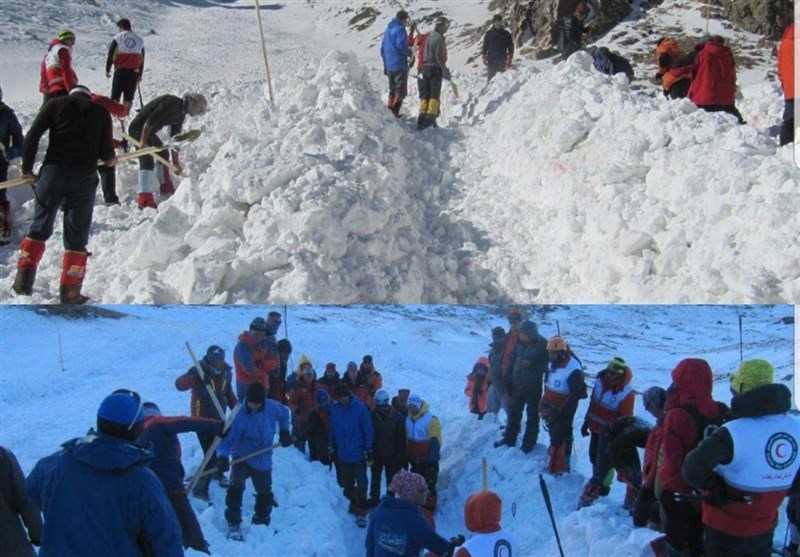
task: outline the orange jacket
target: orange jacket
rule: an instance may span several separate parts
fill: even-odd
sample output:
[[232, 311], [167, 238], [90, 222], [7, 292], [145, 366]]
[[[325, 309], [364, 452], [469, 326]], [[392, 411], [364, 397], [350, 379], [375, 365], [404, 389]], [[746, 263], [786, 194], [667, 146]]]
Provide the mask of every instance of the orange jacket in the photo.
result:
[[[667, 38], [660, 43], [656, 50], [656, 59], [657, 71], [661, 76], [663, 91], [668, 91], [676, 82], [685, 79], [691, 79], [692, 75], [692, 69], [691, 65], [680, 67], [675, 65], [678, 61], [684, 58], [685, 54], [674, 40]], [[667, 54], [669, 58], [669, 64], [661, 65], [661, 59], [663, 54]]]
[[464, 393], [469, 399], [468, 406], [471, 413], [480, 414], [485, 414], [488, 410], [488, 398], [489, 376], [488, 377], [489, 362], [486, 357], [480, 357], [476, 363], [472, 371], [467, 377], [467, 384]]
[[794, 25], [792, 22], [785, 30], [777, 52], [777, 62], [778, 66], [777, 70], [778, 76], [782, 84], [784, 92], [784, 99], [789, 100], [794, 99]]

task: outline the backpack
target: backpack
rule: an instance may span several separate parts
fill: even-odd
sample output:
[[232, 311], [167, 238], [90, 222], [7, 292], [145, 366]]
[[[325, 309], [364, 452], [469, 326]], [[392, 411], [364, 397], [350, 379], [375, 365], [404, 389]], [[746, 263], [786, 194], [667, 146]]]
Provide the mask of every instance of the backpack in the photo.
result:
[[729, 419], [729, 408], [724, 404], [716, 401], [717, 409], [717, 415], [713, 417], [708, 417], [700, 413], [696, 407], [690, 404], [684, 404], [676, 407], [684, 410], [691, 415], [696, 425], [698, 437], [698, 444], [713, 434], [721, 426]]

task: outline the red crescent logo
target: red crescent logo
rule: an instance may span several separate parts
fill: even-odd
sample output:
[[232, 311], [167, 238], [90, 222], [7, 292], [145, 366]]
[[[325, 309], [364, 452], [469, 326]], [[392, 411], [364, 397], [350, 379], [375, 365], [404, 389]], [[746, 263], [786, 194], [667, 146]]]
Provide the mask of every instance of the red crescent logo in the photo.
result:
[[781, 458], [781, 459], [785, 458], [785, 455], [781, 453], [781, 448], [786, 444], [784, 443], [780, 443], [775, 446], [775, 447], [774, 451], [777, 457]]

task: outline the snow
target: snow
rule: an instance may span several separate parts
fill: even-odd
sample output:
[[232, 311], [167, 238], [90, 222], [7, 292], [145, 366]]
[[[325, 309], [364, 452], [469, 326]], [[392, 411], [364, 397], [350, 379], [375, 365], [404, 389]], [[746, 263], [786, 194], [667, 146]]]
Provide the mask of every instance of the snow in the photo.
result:
[[[189, 395], [173, 389], [173, 381], [192, 364], [183, 344], [188, 340], [198, 356], [211, 344], [223, 345], [230, 363], [237, 336], [255, 316], [282, 309], [293, 348], [292, 365], [305, 353], [319, 372], [329, 360], [342, 370], [347, 362], [371, 353], [390, 395], [405, 387], [421, 395], [442, 422], [443, 436], [437, 527], [442, 535], [468, 534], [462, 520], [465, 498], [481, 487], [481, 457], [488, 458], [490, 487], [504, 499], [502, 526], [516, 534], [525, 557], [543, 557], [558, 554], [551, 525], [541, 497], [538, 476], [545, 470], [547, 433], [542, 430], [535, 450], [526, 456], [519, 448], [492, 449], [505, 415], [480, 421], [469, 413], [463, 391], [474, 361], [486, 353], [492, 326], [505, 325], [506, 307], [490, 306], [168, 306], [101, 306], [97, 312], [60, 314], [58, 308], [7, 306], [0, 311], [0, 444], [14, 451], [25, 473], [67, 439], [84, 434], [95, 422], [95, 413], [102, 398], [117, 388], [132, 388], [159, 405], [165, 415], [182, 415], [188, 411]], [[593, 377], [613, 355], [623, 356], [634, 370], [633, 386], [640, 392], [653, 385], [668, 386], [671, 369], [684, 357], [707, 358], [715, 374], [714, 396], [729, 403], [729, 379], [740, 359], [739, 320], [741, 316], [744, 359], [764, 357], [776, 367], [776, 379], [792, 387], [797, 329], [780, 321], [797, 313], [793, 306], [575, 306], [528, 307], [545, 337], [561, 331]], [[244, 544], [225, 540], [224, 490], [212, 482], [210, 508], [194, 501], [201, 525], [215, 555], [229, 557], [245, 555], [362, 556], [365, 531], [356, 527], [333, 476], [323, 465], [308, 462], [295, 448], [277, 449], [274, 458], [274, 491], [279, 504], [268, 528], [249, 526], [252, 487], [248, 487], [243, 510], [249, 536]], [[658, 534], [649, 529], [634, 529], [622, 507], [625, 486], [615, 482], [610, 496], [583, 510], [574, 509], [590, 470], [587, 440], [576, 431], [589, 403], [582, 401], [577, 413], [571, 473], [556, 478], [545, 474], [565, 555], [649, 557], [648, 541]], [[184, 465], [191, 474], [203, 457], [194, 434], [181, 435]], [[782, 511], [775, 542], [782, 542], [785, 524]], [[639, 400], [636, 404], [636, 415], [647, 416]], [[31, 359], [31, 342], [36, 342], [36, 359]]]
[[[56, 26], [69, 25], [77, 30], [76, 67], [80, 79], [94, 90], [106, 91], [105, 54], [117, 17], [128, 16], [146, 41], [145, 101], [159, 94], [200, 90], [210, 98], [211, 111], [200, 119], [187, 118], [187, 128], [203, 127], [203, 136], [182, 151], [186, 173], [174, 197], [160, 202], [159, 210], [135, 210], [136, 164], [130, 162], [117, 171], [122, 207], [96, 205], [85, 291], [95, 302], [108, 304], [357, 303], [479, 303], [505, 301], [566, 301], [584, 303], [781, 303], [800, 300], [797, 171], [790, 146], [779, 148], [773, 132], [783, 110], [780, 89], [774, 78], [774, 57], [742, 73], [740, 109], [750, 124], [738, 127], [729, 116], [699, 112], [687, 101], [665, 101], [653, 83], [597, 75], [584, 53], [560, 64], [519, 58], [515, 68], [486, 85], [483, 71], [474, 62], [474, 31], [491, 17], [484, 2], [465, 2], [456, 9], [420, 1], [407, 6], [425, 29], [435, 8], [455, 19], [449, 34], [451, 61], [461, 100], [444, 91], [441, 129], [417, 132], [410, 118], [396, 122], [384, 107], [386, 91], [376, 44], [393, 9], [381, 3], [292, 2], [262, 6], [276, 104], [269, 104], [253, 7], [249, 1], [53, 2], [8, 0], [0, 17], [1, 67], [6, 102], [29, 124], [40, 101], [36, 88], [39, 58]], [[0, 248], [0, 302], [56, 302], [61, 253], [60, 225], [49, 242], [32, 297], [16, 298], [10, 288], [17, 260], [16, 248], [33, 214], [30, 189], [11, 191], [16, 223], [12, 245]], [[679, 23], [700, 32], [705, 23], [693, 3], [666, 2], [619, 26], [634, 35], [642, 24], [656, 29]], [[368, 5], [380, 12], [373, 24], [356, 31], [347, 22]], [[757, 37], [712, 22], [713, 29], [744, 46], [756, 44]], [[406, 111], [415, 116], [416, 84], [412, 78]], [[625, 52], [619, 35], [599, 41]], [[651, 75], [650, 65], [636, 65], [637, 76]]]

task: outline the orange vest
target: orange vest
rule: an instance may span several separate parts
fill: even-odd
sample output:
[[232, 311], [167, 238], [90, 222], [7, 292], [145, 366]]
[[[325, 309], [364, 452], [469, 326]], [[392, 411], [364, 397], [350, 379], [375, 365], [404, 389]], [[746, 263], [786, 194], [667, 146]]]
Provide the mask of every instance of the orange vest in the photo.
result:
[[785, 30], [777, 52], [778, 67], [777, 72], [783, 87], [784, 93], [784, 99], [789, 100], [794, 99], [794, 24], [792, 23]]

